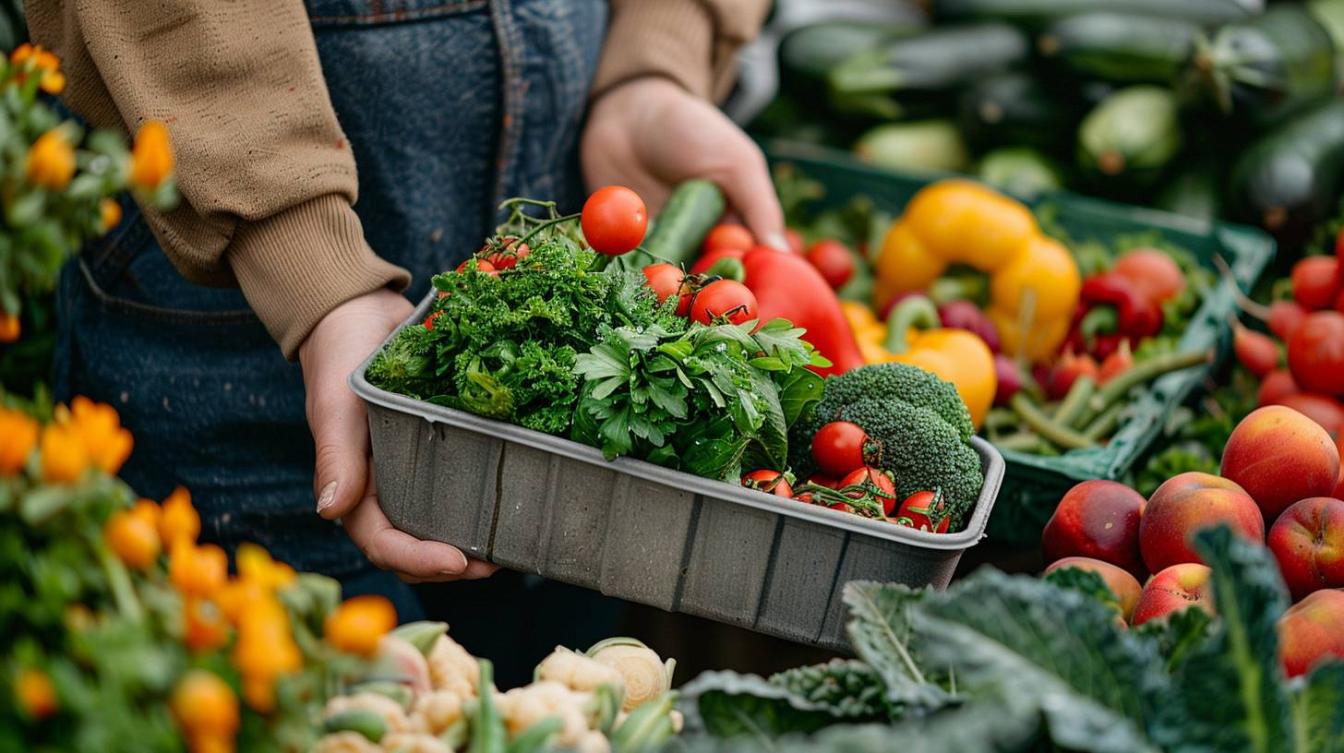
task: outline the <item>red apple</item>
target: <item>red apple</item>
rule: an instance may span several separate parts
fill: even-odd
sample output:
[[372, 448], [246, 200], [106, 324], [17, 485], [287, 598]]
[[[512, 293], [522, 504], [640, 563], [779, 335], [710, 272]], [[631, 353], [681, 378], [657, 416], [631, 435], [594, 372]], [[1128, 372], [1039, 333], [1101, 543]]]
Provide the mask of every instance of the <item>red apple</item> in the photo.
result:
[[1123, 618], [1127, 621], [1132, 614], [1140, 596], [1142, 589], [1137, 579], [1127, 571], [1107, 562], [1087, 557], [1067, 557], [1051, 563], [1045, 570], [1045, 574], [1067, 568], [1076, 568], [1096, 573], [1118, 599]]
[[1262, 544], [1264, 540], [1264, 521], [1254, 500], [1235, 484], [1227, 479], [1198, 472], [1187, 472], [1169, 479], [1157, 489], [1149, 500], [1140, 524], [1139, 541], [1143, 561], [1150, 571], [1157, 572], [1176, 564], [1201, 561], [1193, 546], [1192, 535], [1198, 530], [1222, 523], [1229, 525], [1235, 533]]
[[1296, 502], [1282, 513], [1269, 531], [1268, 545], [1278, 562], [1283, 578], [1295, 600], [1300, 600], [1316, 590], [1344, 587], [1344, 500], [1326, 497], [1313, 497]]
[[1273, 522], [1285, 508], [1300, 499], [1330, 495], [1338, 481], [1340, 468], [1339, 452], [1333, 440], [1324, 428], [1298, 411], [1282, 406], [1266, 406], [1253, 411], [1237, 425], [1226, 443], [1221, 464], [1222, 475], [1240, 485], [1258, 504], [1266, 521]]
[[1092, 557], [1122, 568], [1138, 578], [1143, 578], [1145, 572], [1139, 550], [1139, 523], [1145, 504], [1144, 498], [1131, 488], [1114, 481], [1090, 480], [1078, 484], [1068, 491], [1060, 501], [1042, 533], [1042, 551], [1047, 562], [1073, 556]]
[[1344, 590], [1322, 590], [1313, 593], [1286, 611], [1279, 620], [1280, 656], [1285, 674], [1291, 677], [1306, 674], [1317, 662], [1332, 657], [1344, 659], [1344, 596]]
[[1210, 576], [1212, 571], [1206, 566], [1194, 563], [1183, 563], [1166, 568], [1153, 576], [1143, 588], [1132, 616], [1131, 624], [1136, 627], [1148, 621], [1165, 617], [1173, 613], [1190, 608], [1199, 608], [1211, 615], [1215, 614]]

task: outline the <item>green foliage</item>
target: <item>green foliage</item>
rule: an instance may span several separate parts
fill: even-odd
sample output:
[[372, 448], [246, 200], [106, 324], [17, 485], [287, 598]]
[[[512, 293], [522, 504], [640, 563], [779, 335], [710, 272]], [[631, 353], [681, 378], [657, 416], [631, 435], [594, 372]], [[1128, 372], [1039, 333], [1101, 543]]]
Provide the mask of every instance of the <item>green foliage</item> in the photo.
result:
[[812, 703], [824, 706], [837, 716], [855, 720], [888, 718], [895, 712], [886, 701], [886, 686], [878, 673], [862, 661], [835, 659], [827, 663], [790, 669], [770, 677], [768, 681]]
[[1044, 581], [1062, 589], [1075, 591], [1091, 597], [1119, 613], [1122, 611], [1116, 595], [1096, 572], [1076, 567], [1065, 567], [1053, 571], [1044, 576]]

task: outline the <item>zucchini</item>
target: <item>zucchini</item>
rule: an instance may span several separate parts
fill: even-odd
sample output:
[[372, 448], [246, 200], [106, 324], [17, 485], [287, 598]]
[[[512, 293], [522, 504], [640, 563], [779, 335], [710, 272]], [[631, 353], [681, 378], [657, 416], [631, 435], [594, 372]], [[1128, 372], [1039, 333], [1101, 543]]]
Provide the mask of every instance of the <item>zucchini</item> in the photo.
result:
[[1125, 12], [1185, 20], [1205, 26], [1212, 26], [1246, 18], [1263, 10], [1262, 0], [933, 0], [934, 16], [939, 21], [960, 22], [991, 19], [1002, 20], [1024, 26], [1038, 28], [1060, 18], [1095, 11]]
[[873, 49], [894, 38], [915, 33], [916, 27], [887, 24], [860, 23], [852, 21], [831, 21], [800, 27], [786, 34], [780, 42], [778, 54], [782, 81], [809, 86], [824, 85], [831, 71], [856, 53]]
[[1000, 22], [941, 29], [934, 29], [916, 36], [891, 40], [875, 49], [857, 52], [831, 71], [829, 81], [832, 97], [842, 97], [863, 94], [882, 94], [945, 91], [969, 82], [989, 73], [1013, 66], [1026, 60], [1029, 52], [1027, 38], [1017, 29]]
[[1176, 97], [1171, 91], [1151, 85], [1138, 85], [1119, 90], [1108, 97], [1085, 117], [1079, 129], [1078, 148], [1078, 163], [1084, 172], [1104, 184], [1115, 180], [1132, 184], [1146, 183], [1154, 179], [1181, 149], [1182, 139]]
[[916, 172], [962, 172], [969, 166], [968, 150], [959, 132], [953, 123], [947, 120], [929, 120], [909, 123], [888, 124], [875, 127], [862, 136], [853, 149], [859, 159], [877, 166], [899, 171]]
[[1061, 99], [1033, 76], [1022, 72], [1006, 72], [984, 77], [966, 89], [961, 96], [958, 107], [958, 122], [963, 134], [970, 143], [981, 149], [999, 146], [1020, 145], [1047, 149], [1059, 145], [1059, 134], [1072, 132], [1081, 116], [1081, 107], [1074, 101]]
[[1170, 83], [1177, 80], [1192, 57], [1201, 29], [1197, 24], [1177, 19], [1109, 12], [1094, 12], [1062, 19], [1050, 25], [1037, 39], [1037, 48], [1044, 59], [1057, 61], [1073, 73], [1083, 77], [1119, 83]]
[[693, 260], [706, 235], [724, 213], [725, 201], [722, 191], [712, 181], [697, 179], [683, 182], [677, 186], [658, 216], [653, 228], [642, 245], [644, 251], [657, 260], [679, 265], [688, 264]]
[[1283, 240], [1295, 241], [1305, 239], [1315, 225], [1329, 217], [1335, 208], [1344, 177], [1344, 100], [1336, 99], [1317, 106], [1284, 123], [1261, 137], [1245, 150], [1234, 166], [1230, 181], [1233, 210], [1241, 217], [1259, 224]]
[[1194, 66], [1205, 91], [1214, 99], [1223, 113], [1258, 128], [1271, 125], [1311, 104], [1331, 96], [1335, 89], [1335, 46], [1329, 31], [1315, 16], [1298, 6], [1280, 5], [1255, 18], [1222, 27], [1195, 55]]
[[989, 152], [982, 157], [977, 170], [977, 177], [986, 183], [1014, 195], [1029, 199], [1063, 188], [1063, 180], [1055, 165], [1038, 151], [1027, 147], [1008, 147]]

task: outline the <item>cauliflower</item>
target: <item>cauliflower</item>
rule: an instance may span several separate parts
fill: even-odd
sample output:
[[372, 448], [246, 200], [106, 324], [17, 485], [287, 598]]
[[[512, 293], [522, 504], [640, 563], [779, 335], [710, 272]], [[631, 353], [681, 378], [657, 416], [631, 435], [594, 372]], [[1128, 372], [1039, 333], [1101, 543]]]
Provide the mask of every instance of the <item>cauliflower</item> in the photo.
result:
[[343, 731], [325, 735], [318, 740], [308, 753], [382, 753], [383, 749], [379, 746], [371, 742], [359, 733], [351, 731]]
[[572, 747], [577, 745], [582, 737], [590, 730], [590, 708], [592, 697], [590, 693], [575, 691], [558, 682], [550, 681], [540, 681], [527, 686], [510, 690], [497, 698], [497, 705], [500, 715], [504, 718], [510, 738], [548, 718], [557, 716], [563, 724], [552, 743], [558, 747]]
[[580, 738], [573, 746], [575, 753], [610, 753], [611, 747], [610, 743], [607, 737], [599, 731], [592, 730], [583, 734]]
[[361, 710], [374, 712], [384, 719], [388, 733], [407, 731], [409, 727], [409, 722], [401, 705], [387, 696], [369, 692], [361, 692], [352, 695], [332, 697], [327, 703], [323, 712], [324, 719], [329, 719], [343, 712]]
[[480, 668], [476, 659], [457, 643], [446, 635], [442, 635], [435, 642], [428, 656], [430, 678], [434, 689], [452, 691], [463, 700], [476, 697], [479, 680]]
[[624, 686], [624, 678], [617, 669], [589, 658], [563, 647], [557, 647], [537, 668], [536, 679], [558, 682], [576, 691], [591, 692], [603, 685], [608, 685], [620, 691]]
[[411, 730], [436, 735], [440, 734], [449, 727], [463, 718], [463, 702], [460, 696], [453, 691], [439, 690], [420, 695], [414, 700], [409, 718]]
[[431, 735], [419, 733], [397, 733], [389, 735], [382, 740], [382, 750], [388, 753], [453, 753], [452, 749], [435, 737]]
[[621, 686], [624, 691], [622, 709], [627, 712], [650, 700], [661, 696], [670, 690], [675, 661], [669, 659], [665, 664], [658, 654], [638, 640], [631, 638], [611, 638], [594, 645], [587, 653], [591, 661], [609, 668], [621, 677]]

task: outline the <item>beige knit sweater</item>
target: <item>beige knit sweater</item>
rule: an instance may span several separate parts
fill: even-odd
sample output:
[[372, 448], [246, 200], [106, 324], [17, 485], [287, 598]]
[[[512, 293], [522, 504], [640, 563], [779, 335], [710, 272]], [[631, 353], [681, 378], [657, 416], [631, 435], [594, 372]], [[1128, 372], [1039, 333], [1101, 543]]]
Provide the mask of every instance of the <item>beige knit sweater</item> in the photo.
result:
[[[149, 224], [178, 270], [192, 281], [217, 285], [237, 284], [288, 358], [292, 357], [319, 319], [341, 302], [384, 286], [405, 287], [408, 272], [382, 260], [368, 247], [353, 207], [357, 191], [356, 166], [330, 103], [302, 0], [29, 0], [25, 3], [32, 39], [61, 56], [68, 81], [66, 104], [96, 127], [133, 130], [148, 119], [167, 123], [177, 157], [177, 181], [184, 200], [171, 214], [148, 213]], [[769, 0], [611, 0], [610, 26], [593, 88], [594, 97], [634, 77], [666, 76], [700, 97], [720, 97], [731, 84], [733, 51], [757, 31]]]

